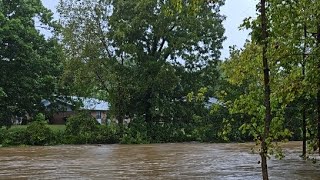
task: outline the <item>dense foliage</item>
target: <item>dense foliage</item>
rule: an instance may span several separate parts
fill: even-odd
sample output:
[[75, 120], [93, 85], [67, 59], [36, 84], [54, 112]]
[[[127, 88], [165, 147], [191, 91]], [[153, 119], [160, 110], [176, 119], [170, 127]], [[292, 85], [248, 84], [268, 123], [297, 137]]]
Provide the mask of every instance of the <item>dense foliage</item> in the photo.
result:
[[[0, 142], [3, 146], [30, 145], [79, 144], [128, 143], [158, 143], [198, 141], [205, 142], [255, 141], [261, 145], [260, 152], [264, 179], [268, 179], [266, 158], [280, 149], [273, 142], [292, 140], [303, 140], [302, 156], [307, 159], [307, 146], [314, 151], [318, 148], [320, 153], [320, 26], [320, 0], [281, 1], [275, 0], [263, 0], [257, 5], [258, 17], [245, 19], [241, 27], [252, 30], [251, 37], [242, 49], [231, 48], [229, 58], [223, 62], [219, 60], [222, 43], [225, 38], [222, 23], [225, 17], [220, 14], [220, 7], [224, 4], [224, 0], [209, 1], [201, 0], [61, 0], [58, 9], [60, 15], [59, 26], [52, 18], [52, 12], [43, 7], [40, 0], [0, 0]], [[66, 129], [62, 131], [51, 129], [46, 122], [48, 114], [41, 106], [41, 100], [59, 96], [62, 89], [65, 96], [89, 96], [107, 100], [111, 107], [108, 117], [111, 123], [106, 125], [101, 125], [87, 112], [79, 112], [67, 120]], [[25, 128], [9, 127], [18, 117], [24, 120], [28, 119], [34, 121]], [[47, 39], [40, 33], [38, 25], [51, 29], [56, 36]]]
[[[129, 125], [124, 128], [123, 136], [120, 136], [120, 128], [114, 124], [104, 125], [97, 124], [99, 123], [87, 113], [83, 112], [68, 118], [65, 130], [54, 129], [54, 125], [49, 126], [43, 121], [35, 121], [31, 123], [26, 127], [15, 126], [8, 129], [0, 128], [0, 143], [4, 146], [31, 145], [45, 145], [68, 144], [111, 144], [116, 143], [131, 144], [156, 143], [193, 142], [191, 141], [206, 142], [213, 142], [246, 141], [252, 139], [239, 133], [238, 129], [240, 124], [234, 124], [228, 133], [224, 134], [221, 130], [224, 124], [225, 123], [217, 122], [217, 116], [209, 116], [205, 119], [195, 118], [198, 119], [191, 123], [146, 123], [143, 118], [135, 118]], [[147, 132], [153, 132], [151, 135]]]
[[59, 8], [63, 28], [62, 33], [63, 41], [68, 57], [66, 64], [66, 70], [64, 74], [65, 83], [71, 86], [75, 93], [82, 95], [101, 96], [108, 100], [111, 105], [111, 114], [122, 124], [124, 118], [143, 117], [147, 123], [162, 122], [188, 122], [192, 121], [193, 114], [200, 112], [203, 107], [186, 101], [186, 96], [189, 92], [198, 90], [202, 87], [208, 87], [212, 96], [219, 75], [216, 68], [222, 46], [224, 29], [222, 23], [224, 17], [218, 13], [223, 1], [214, 4], [208, 3], [201, 3], [201, 12], [190, 13], [191, 5], [178, 6], [170, 1], [145, 0], [129, 1], [122, 0], [118, 1], [61, 1]]
[[70, 117], [67, 121], [65, 133], [64, 132], [65, 137], [65, 141], [66, 143], [77, 144], [85, 144], [106, 143], [115, 143], [119, 142], [118, 137], [118, 132], [115, 126], [101, 126], [89, 113], [85, 112], [80, 112], [80, 113]]
[[[267, 180], [268, 176], [266, 160], [267, 155], [273, 152], [274, 144], [271, 142], [282, 140], [293, 136], [298, 137], [301, 132], [303, 143], [302, 152], [302, 157], [307, 158], [306, 145], [307, 138], [310, 141], [314, 150], [318, 149], [320, 153], [320, 69], [319, 52], [320, 38], [319, 9], [320, 5], [319, 1], [309, 0], [293, 1], [261, 0], [257, 7], [260, 15], [255, 19], [248, 17], [244, 22], [242, 27], [252, 29], [251, 39], [242, 50], [233, 50], [230, 59], [224, 63], [223, 68], [225, 78], [231, 86], [242, 90], [232, 99], [224, 93], [221, 93], [231, 113], [241, 114], [248, 117], [248, 121], [240, 128], [246, 130], [254, 136], [257, 142], [261, 144], [260, 154], [262, 159], [263, 179]], [[301, 127], [300, 132], [294, 127]]]
[[62, 49], [55, 39], [46, 39], [39, 31], [36, 27], [36, 25], [45, 27], [54, 30], [54, 27], [57, 27], [52, 19], [52, 12], [43, 7], [41, 1], [25, 0], [18, 0], [14, 1], [8, 0], [1, 0], [0, 3], [0, 125], [11, 125], [11, 119], [18, 117], [32, 117], [42, 108], [40, 103], [43, 98], [49, 99], [52, 96], [56, 89], [57, 78], [62, 71], [61, 62]]

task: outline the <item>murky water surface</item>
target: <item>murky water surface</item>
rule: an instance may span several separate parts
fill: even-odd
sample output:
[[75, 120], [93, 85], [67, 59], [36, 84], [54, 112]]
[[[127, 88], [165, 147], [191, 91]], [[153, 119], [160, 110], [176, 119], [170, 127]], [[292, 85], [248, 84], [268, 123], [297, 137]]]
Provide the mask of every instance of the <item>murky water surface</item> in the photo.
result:
[[[260, 166], [258, 162], [260, 158], [258, 154], [253, 154], [251, 150], [252, 144], [248, 143], [240, 144], [189, 144], [162, 144], [140, 145], [107, 145], [95, 146], [91, 145], [71, 146], [37, 147], [26, 147], [0, 148], [0, 179], [203, 179], [226, 180], [250, 180], [261, 179]], [[271, 179], [278, 180], [286, 179], [293, 180], [320, 180], [320, 167], [319, 162], [314, 164], [310, 161], [304, 161], [299, 158], [301, 142], [291, 142], [285, 145], [286, 158], [282, 160], [277, 160], [271, 159], [269, 162], [269, 171]]]

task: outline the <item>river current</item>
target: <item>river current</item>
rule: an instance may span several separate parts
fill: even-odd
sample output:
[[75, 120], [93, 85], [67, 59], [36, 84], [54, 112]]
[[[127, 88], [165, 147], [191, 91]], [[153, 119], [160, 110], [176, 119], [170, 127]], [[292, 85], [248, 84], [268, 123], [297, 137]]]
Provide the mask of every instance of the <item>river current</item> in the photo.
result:
[[[260, 156], [252, 151], [254, 144], [250, 143], [205, 144], [199, 143], [174, 143], [170, 144], [127, 145], [87, 145], [71, 146], [67, 145], [59, 146], [33, 147], [20, 147], [0, 148], [0, 179], [81, 179], [85, 180], [96, 179], [139, 179], [143, 180], [156, 179], [191, 179], [238, 180], [260, 180], [261, 176], [260, 163], [259, 165]], [[268, 161], [270, 178], [276, 180], [320, 180], [320, 167], [319, 162], [314, 163], [310, 160], [304, 161], [298, 156], [301, 155], [301, 142], [291, 142], [283, 145], [286, 158], [279, 160], [272, 158]]]

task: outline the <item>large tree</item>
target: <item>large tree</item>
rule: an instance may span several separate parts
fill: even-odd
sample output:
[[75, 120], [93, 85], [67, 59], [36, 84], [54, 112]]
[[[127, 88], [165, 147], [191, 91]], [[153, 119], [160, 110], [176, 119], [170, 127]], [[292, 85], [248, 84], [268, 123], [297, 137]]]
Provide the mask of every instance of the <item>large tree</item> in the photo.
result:
[[41, 108], [41, 99], [50, 97], [53, 93], [56, 87], [57, 77], [61, 71], [60, 56], [62, 51], [57, 42], [53, 39], [47, 39], [41, 34], [36, 26], [46, 27], [52, 30], [55, 26], [52, 17], [52, 12], [48, 10], [42, 5], [40, 0], [18, 0], [14, 1], [8, 0], [1, 0], [0, 5], [0, 86], [3, 91], [4, 96], [0, 97], [0, 119], [2, 124], [9, 121], [13, 116], [23, 116], [27, 114], [32, 115]]
[[[307, 121], [309, 117], [313, 114], [312, 111], [320, 113], [319, 109], [320, 105], [316, 100], [319, 93], [319, 70], [318, 66], [319, 58], [317, 58], [319, 51], [320, 34], [319, 23], [319, 2], [312, 0], [291, 1], [281, 2], [274, 0], [269, 0], [269, 4], [268, 17], [272, 20], [269, 24], [270, 28], [270, 42], [273, 46], [269, 48], [271, 53], [277, 57], [276, 62], [283, 70], [292, 74], [296, 74], [302, 81], [291, 81], [290, 84], [294, 84], [299, 87], [300, 95], [293, 97], [297, 100], [296, 107], [301, 107], [303, 139], [303, 156], [306, 157], [307, 124], [310, 124], [308, 131], [311, 132], [317, 129], [317, 125], [311, 120]], [[297, 89], [291, 89], [291, 91], [297, 91]], [[320, 134], [318, 133], [318, 142], [319, 140]], [[320, 121], [318, 116], [318, 126]], [[300, 74], [296, 72], [300, 70]], [[314, 4], [311, 6], [308, 4]]]
[[[318, 37], [318, 10], [319, 5], [318, 1], [309, 0], [293, 1], [262, 0], [257, 6], [261, 12], [257, 19], [247, 18], [243, 25], [252, 30], [252, 43], [246, 45], [243, 51], [234, 51], [229, 61], [224, 64], [224, 72], [227, 76], [229, 82], [245, 89], [240, 96], [230, 101], [229, 105], [231, 112], [237, 113], [248, 114], [251, 120], [249, 124], [245, 124], [242, 128], [249, 130], [261, 144], [261, 151], [263, 175], [263, 179], [268, 179], [266, 158], [268, 153], [272, 152], [272, 141], [282, 139], [284, 135], [290, 134], [284, 127], [295, 124], [302, 124], [292, 121], [298, 118], [287, 119], [287, 114], [293, 109], [297, 112], [301, 111], [303, 136], [304, 138], [303, 153], [304, 157], [306, 153], [306, 127], [307, 123], [312, 125], [308, 127], [316, 126], [311, 121], [307, 122], [307, 118], [312, 116], [306, 113], [310, 110], [316, 112], [316, 106], [310, 106], [312, 101], [315, 101], [317, 94], [319, 78], [318, 68]], [[263, 61], [263, 66], [256, 63]], [[313, 3], [313, 7], [308, 5]]]
[[[70, 63], [77, 64], [77, 68], [70, 67], [74, 73], [73, 82], [85, 92], [90, 93], [91, 89], [105, 91], [118, 120], [127, 114], [144, 116], [146, 122], [150, 122], [156, 119], [170, 120], [179, 117], [186, 120], [190, 119], [192, 111], [183, 110], [182, 106], [187, 107], [186, 96], [189, 92], [198, 90], [205, 85], [214, 88], [217, 75], [215, 67], [220, 55], [222, 45], [224, 29], [222, 23], [224, 17], [218, 13], [223, 0], [212, 3], [204, 1], [197, 6], [191, 3], [185, 3], [181, 1], [151, 0], [140, 0], [128, 1], [124, 0], [110, 1], [77, 1], [60, 1], [59, 11], [61, 15], [61, 21], [64, 28], [63, 36]], [[87, 69], [86, 73], [80, 73], [80, 69]], [[81, 85], [88, 80], [85, 87]], [[92, 84], [88, 90], [88, 84]], [[71, 75], [66, 77], [71, 79]]]

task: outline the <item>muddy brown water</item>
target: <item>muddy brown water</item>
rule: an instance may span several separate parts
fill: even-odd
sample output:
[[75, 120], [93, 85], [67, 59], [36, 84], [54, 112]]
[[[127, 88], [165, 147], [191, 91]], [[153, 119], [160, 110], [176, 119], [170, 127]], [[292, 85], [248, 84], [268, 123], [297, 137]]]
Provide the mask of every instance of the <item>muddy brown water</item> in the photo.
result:
[[[251, 149], [254, 145], [250, 143], [236, 144], [238, 143], [222, 144], [178, 143], [176, 144], [123, 145], [91, 145], [69, 146], [37, 147], [26, 147], [0, 148], [0, 179], [111, 179], [140, 179], [144, 180], [151, 179], [203, 179], [226, 180], [250, 180], [261, 179], [260, 166], [258, 162], [260, 158], [258, 154], [252, 153]], [[269, 162], [269, 167], [270, 179], [279, 180], [314, 180], [320, 180], [320, 167], [319, 162], [314, 164], [310, 161], [304, 161], [299, 158], [301, 142], [291, 142], [283, 146], [287, 156], [282, 160], [277, 160], [272, 158]]]

